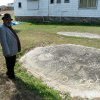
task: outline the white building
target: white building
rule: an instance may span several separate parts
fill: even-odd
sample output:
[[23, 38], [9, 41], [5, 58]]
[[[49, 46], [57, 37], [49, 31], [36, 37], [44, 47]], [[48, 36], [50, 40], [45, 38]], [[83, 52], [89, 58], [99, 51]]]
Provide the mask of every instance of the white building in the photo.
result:
[[45, 21], [43, 20], [64, 21], [76, 21], [77, 23], [77, 21], [81, 22], [79, 21], [88, 22], [94, 22], [100, 20], [100, 0], [15, 0], [15, 15], [17, 20], [23, 20], [38, 19]]
[[14, 8], [14, 3], [8, 3], [7, 5], [12, 11]]
[[14, 7], [14, 3], [8, 3], [7, 6], [12, 7]]

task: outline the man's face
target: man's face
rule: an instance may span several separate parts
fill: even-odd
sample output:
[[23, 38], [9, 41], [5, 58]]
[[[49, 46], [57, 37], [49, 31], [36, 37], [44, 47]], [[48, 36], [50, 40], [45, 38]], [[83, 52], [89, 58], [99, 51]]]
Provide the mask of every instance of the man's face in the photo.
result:
[[3, 19], [3, 23], [7, 25], [7, 26], [11, 26], [11, 23], [12, 19]]
[[3, 22], [5, 23], [9, 23], [13, 20], [11, 19], [4, 19]]

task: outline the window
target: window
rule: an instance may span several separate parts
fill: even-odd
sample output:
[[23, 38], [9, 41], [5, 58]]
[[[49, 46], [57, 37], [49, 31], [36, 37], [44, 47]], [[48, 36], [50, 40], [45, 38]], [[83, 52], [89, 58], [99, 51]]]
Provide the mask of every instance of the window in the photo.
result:
[[50, 0], [50, 3], [53, 4], [54, 2], [54, 0]]
[[79, 7], [82, 8], [96, 8], [97, 6], [97, 0], [80, 0]]
[[37, 0], [28, 0], [27, 3], [27, 9], [31, 10], [35, 10], [39, 9], [39, 4]]
[[57, 0], [57, 3], [61, 3], [61, 0]]
[[69, 3], [69, 0], [64, 0], [64, 3]]
[[21, 8], [22, 6], [20, 1], [18, 4], [18, 8]]

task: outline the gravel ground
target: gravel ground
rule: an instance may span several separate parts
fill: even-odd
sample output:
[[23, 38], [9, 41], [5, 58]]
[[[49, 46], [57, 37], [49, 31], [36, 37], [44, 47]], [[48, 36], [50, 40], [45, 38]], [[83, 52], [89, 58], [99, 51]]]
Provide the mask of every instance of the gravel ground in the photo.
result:
[[72, 97], [79, 96], [83, 98], [85, 97], [90, 98], [100, 97], [100, 58], [100, 49], [99, 49], [88, 47], [78, 45], [70, 44], [63, 44], [61, 45], [50, 46], [44, 47], [39, 47], [32, 50], [23, 56], [20, 60], [20, 62], [22, 62], [24, 67], [30, 72], [37, 77], [41, 78], [45, 82], [50, 86], [55, 88], [56, 89], [61, 91], [62, 92], [70, 92], [70, 93]]

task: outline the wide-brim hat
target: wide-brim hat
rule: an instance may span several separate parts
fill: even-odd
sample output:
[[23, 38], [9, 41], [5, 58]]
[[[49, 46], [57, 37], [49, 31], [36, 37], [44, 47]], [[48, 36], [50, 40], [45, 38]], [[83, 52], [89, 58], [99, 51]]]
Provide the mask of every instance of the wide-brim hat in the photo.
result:
[[14, 20], [12, 19], [10, 14], [7, 13], [3, 15], [5, 16], [2, 17], [2, 20], [7, 19]]

